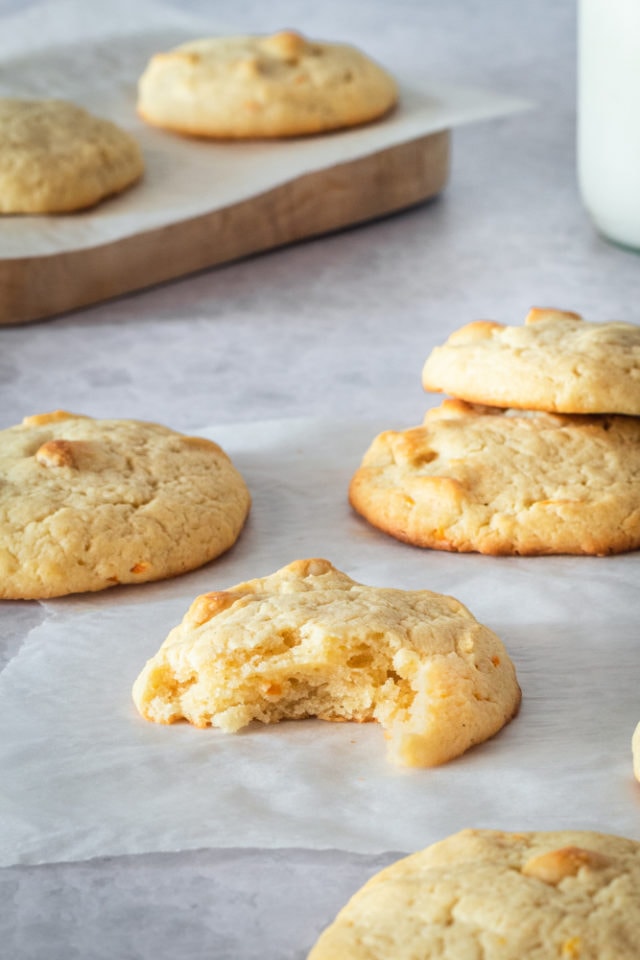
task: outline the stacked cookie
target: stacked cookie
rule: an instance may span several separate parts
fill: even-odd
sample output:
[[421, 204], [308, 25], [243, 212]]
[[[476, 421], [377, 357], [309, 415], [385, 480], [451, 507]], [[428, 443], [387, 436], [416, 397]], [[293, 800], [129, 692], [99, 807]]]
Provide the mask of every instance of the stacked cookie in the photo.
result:
[[422, 425], [402, 432], [387, 431], [376, 437], [351, 481], [349, 495], [352, 506], [372, 524], [399, 539], [422, 547], [499, 555], [573, 554], [604, 555], [640, 548], [640, 327], [626, 323], [585, 323], [576, 313], [533, 309], [521, 328], [483, 321], [466, 325], [430, 354], [423, 371], [424, 389], [452, 393], [455, 398], [428, 412]]

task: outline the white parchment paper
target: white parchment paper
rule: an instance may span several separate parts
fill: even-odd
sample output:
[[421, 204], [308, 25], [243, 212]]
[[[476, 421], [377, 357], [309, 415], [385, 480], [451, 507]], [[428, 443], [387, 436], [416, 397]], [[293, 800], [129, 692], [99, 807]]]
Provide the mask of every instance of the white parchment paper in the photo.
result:
[[[640, 837], [640, 787], [632, 777], [630, 739], [640, 713], [637, 691], [640, 672], [640, 553], [608, 558], [495, 558], [413, 549], [376, 531], [351, 512], [346, 500], [347, 482], [374, 434], [390, 423], [283, 421], [209, 428], [200, 432], [223, 444], [245, 476], [255, 498], [251, 518], [234, 550], [205, 568], [174, 580], [53, 601], [44, 605], [46, 617], [0, 676], [0, 864], [29, 863], [148, 851], [237, 846], [339, 848], [362, 852], [413, 850], [465, 826], [523, 829], [588, 828]], [[251, 727], [235, 735], [178, 724], [164, 728], [139, 718], [129, 696], [133, 679], [198, 593], [270, 573], [294, 559], [322, 555], [361, 582], [407, 588], [426, 588], [455, 595], [502, 637], [516, 665], [524, 696], [520, 715], [496, 737], [449, 764], [430, 770], [404, 770], [387, 762], [383, 734], [377, 724], [356, 725], [303, 721]]]
[[[353, 160], [436, 131], [517, 111], [526, 107], [522, 100], [473, 88], [452, 86], [433, 79], [418, 86], [412, 77], [397, 75], [401, 90], [400, 106], [385, 120], [365, 127], [327, 135], [272, 142], [218, 143], [180, 137], [144, 124], [135, 114], [137, 80], [151, 55], [211, 30], [211, 26], [150, 3], [105, 3], [98, 12], [94, 5], [71, 0], [63, 4], [64, 10], [44, 25], [48, 8], [28, 11], [4, 25], [12, 47], [4, 54], [0, 37], [0, 96], [55, 97], [71, 100], [118, 123], [139, 139], [147, 165], [144, 179], [133, 188], [91, 210], [64, 216], [4, 216], [0, 224], [0, 259], [40, 256], [97, 246], [229, 206], [308, 173]], [[73, 39], [55, 27], [75, 23]], [[44, 35], [49, 39], [46, 47], [33, 42]], [[24, 53], [16, 53], [22, 42]]]

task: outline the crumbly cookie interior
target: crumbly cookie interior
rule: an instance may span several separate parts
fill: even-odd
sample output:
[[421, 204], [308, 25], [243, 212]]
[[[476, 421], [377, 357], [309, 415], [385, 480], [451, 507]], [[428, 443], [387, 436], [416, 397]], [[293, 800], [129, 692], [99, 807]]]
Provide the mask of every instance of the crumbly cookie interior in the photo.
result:
[[473, 618], [457, 600], [436, 594], [364, 587], [334, 569], [327, 561], [298, 561], [306, 566], [306, 579], [328, 581], [298, 590], [286, 578], [281, 592], [273, 593], [273, 584], [255, 581], [232, 590], [202, 595], [194, 602], [181, 625], [171, 632], [159, 654], [146, 665], [134, 688], [134, 699], [145, 718], [167, 724], [183, 718], [198, 726], [212, 725], [233, 733], [255, 720], [265, 723], [312, 717], [328, 720], [379, 721], [389, 738], [391, 757], [402, 764], [425, 766], [441, 763], [497, 731], [515, 713], [520, 699], [514, 669], [499, 639]]

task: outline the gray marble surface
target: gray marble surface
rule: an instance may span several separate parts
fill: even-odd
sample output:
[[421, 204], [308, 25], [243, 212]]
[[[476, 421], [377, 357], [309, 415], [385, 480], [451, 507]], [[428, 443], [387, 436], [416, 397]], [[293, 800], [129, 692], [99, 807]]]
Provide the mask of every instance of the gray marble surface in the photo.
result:
[[370, 876], [397, 858], [393, 853], [365, 856], [336, 851], [273, 850], [269, 851], [231, 849], [121, 857], [71, 864], [53, 864], [30, 868], [11, 868], [0, 871], [0, 955], [25, 960], [48, 958], [71, 960], [138, 960], [149, 957], [261, 960], [303, 960], [321, 930], [348, 898]]
[[[639, 322], [640, 259], [603, 241], [593, 230], [580, 204], [575, 177], [575, 13], [573, 0], [450, 0], [328, 0], [309, 9], [292, 1], [181, 2], [179, 6], [210, 11], [211, 32], [269, 30], [288, 23], [314, 34], [355, 40], [389, 64], [405, 62], [442, 79], [490, 87], [534, 100], [535, 110], [455, 131], [452, 178], [442, 197], [403, 214], [218, 269], [57, 319], [0, 330], [0, 427], [10, 426], [28, 413], [61, 407], [97, 416], [150, 418], [180, 429], [196, 429], [200, 424], [312, 415], [377, 417], [385, 427], [418, 422], [425, 404], [418, 377], [427, 351], [455, 327], [480, 317], [518, 323], [532, 304], [576, 309], [595, 321], [614, 318]], [[15, 960], [101, 957], [242, 960], [302, 960], [315, 937], [347, 896], [394, 855], [360, 856], [341, 851], [204, 850], [77, 863], [10, 867], [0, 872], [0, 953]], [[0, 666], [13, 656], [40, 614], [37, 604], [19, 603], [3, 608], [0, 623]], [[0, 31], [4, 18], [38, 3], [0, 0]]]

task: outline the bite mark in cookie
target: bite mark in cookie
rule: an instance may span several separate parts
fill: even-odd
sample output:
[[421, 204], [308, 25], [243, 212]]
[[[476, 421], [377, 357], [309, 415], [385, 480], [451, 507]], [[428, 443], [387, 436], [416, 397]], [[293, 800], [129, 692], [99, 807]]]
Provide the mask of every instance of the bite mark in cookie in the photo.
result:
[[404, 765], [427, 766], [443, 763], [496, 733], [516, 712], [521, 698], [514, 667], [501, 641], [455, 599], [431, 592], [369, 587], [356, 582], [323, 559], [296, 561], [269, 576], [198, 597], [135, 682], [133, 696], [140, 713], [149, 720], [167, 724], [183, 718], [200, 727], [211, 725], [233, 733], [254, 720], [266, 723], [310, 717], [361, 722], [378, 720], [388, 734], [391, 758]]

